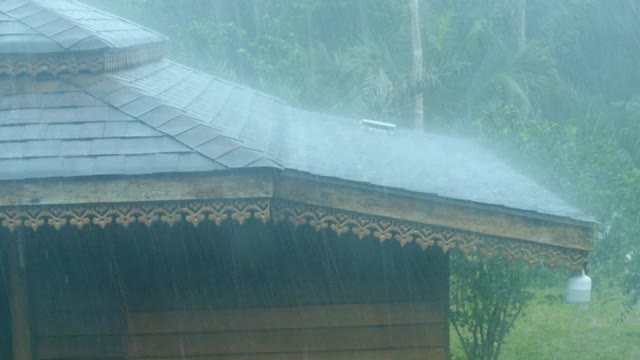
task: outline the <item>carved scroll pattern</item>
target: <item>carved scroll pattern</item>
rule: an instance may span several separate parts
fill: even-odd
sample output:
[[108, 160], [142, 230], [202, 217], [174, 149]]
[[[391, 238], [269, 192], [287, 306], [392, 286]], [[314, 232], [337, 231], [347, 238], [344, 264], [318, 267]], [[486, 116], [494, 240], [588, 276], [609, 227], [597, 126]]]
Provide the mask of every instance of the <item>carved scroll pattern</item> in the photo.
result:
[[416, 223], [320, 207], [297, 203], [274, 201], [272, 205], [272, 217], [274, 222], [287, 221], [295, 226], [306, 225], [310, 226], [317, 231], [329, 230], [341, 235], [350, 232], [362, 239], [367, 236], [371, 236], [382, 242], [390, 240], [398, 241], [402, 246], [414, 242], [424, 249], [437, 245], [445, 253], [451, 250], [460, 250], [467, 258], [480, 255], [489, 259], [500, 256], [510, 262], [520, 260], [531, 266], [542, 264], [552, 269], [562, 266], [572, 270], [580, 269], [587, 260], [588, 252], [576, 249], [563, 248], [530, 242], [507, 239]]
[[46, 74], [53, 76], [57, 76], [63, 73], [68, 74], [76, 74], [84, 72], [91, 73], [98, 73], [104, 71], [104, 55], [97, 53], [85, 54], [87, 55], [70, 56], [63, 54], [50, 54], [33, 56], [9, 55], [0, 60], [0, 75], [12, 77], [24, 75], [36, 76]]
[[19, 227], [27, 227], [36, 231], [43, 226], [51, 226], [58, 230], [67, 225], [81, 229], [90, 224], [105, 227], [110, 224], [118, 224], [124, 227], [137, 222], [149, 226], [158, 221], [172, 226], [179, 221], [186, 221], [196, 227], [204, 221], [211, 221], [218, 225], [230, 219], [242, 224], [252, 217], [266, 223], [272, 220], [277, 223], [286, 221], [295, 226], [307, 225], [318, 231], [330, 230], [340, 236], [350, 232], [361, 239], [370, 236], [381, 242], [392, 240], [397, 241], [403, 246], [413, 242], [425, 249], [436, 246], [446, 253], [452, 250], [461, 251], [466, 257], [481, 256], [486, 258], [501, 257], [509, 261], [521, 260], [531, 266], [541, 264], [551, 268], [563, 266], [573, 270], [581, 268], [587, 259], [588, 252], [576, 249], [563, 248], [530, 242], [507, 239], [406, 221], [286, 201], [263, 199], [244, 199], [240, 200], [219, 200], [126, 204], [109, 204], [32, 207], [0, 208], [0, 225], [12, 231]]
[[0, 58], [0, 76], [6, 76], [13, 77], [21, 75], [39, 76], [45, 74], [53, 76], [64, 74], [73, 75], [81, 73], [99, 73], [116, 71], [162, 59], [164, 55], [164, 48], [161, 42], [150, 46], [136, 48], [118, 49], [101, 52], [84, 52], [70, 53], [38, 54], [24, 55], [20, 54], [8, 55]]
[[173, 226], [177, 222], [184, 220], [196, 226], [206, 220], [212, 221], [219, 225], [230, 218], [241, 224], [251, 218], [258, 219], [265, 223], [270, 220], [270, 201], [265, 199], [253, 199], [249, 200], [216, 200], [208, 201], [128, 204], [108, 204], [68, 206], [6, 208], [0, 210], [0, 223], [11, 231], [19, 227], [27, 227], [36, 231], [45, 224], [58, 229], [68, 225], [81, 229], [85, 226], [91, 224], [97, 225], [103, 228], [113, 223], [127, 227], [131, 224], [137, 222], [142, 223], [148, 226], [159, 221]]

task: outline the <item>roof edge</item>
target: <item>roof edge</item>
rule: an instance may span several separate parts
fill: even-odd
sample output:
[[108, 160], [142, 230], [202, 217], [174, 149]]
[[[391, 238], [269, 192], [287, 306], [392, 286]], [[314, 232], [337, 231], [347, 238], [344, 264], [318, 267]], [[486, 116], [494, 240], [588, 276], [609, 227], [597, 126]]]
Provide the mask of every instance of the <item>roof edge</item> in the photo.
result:
[[428, 201], [435, 201], [455, 205], [463, 206], [480, 210], [488, 210], [496, 212], [518, 216], [526, 217], [537, 220], [550, 221], [571, 225], [589, 227], [593, 227], [597, 224], [597, 220], [591, 216], [585, 215], [577, 216], [559, 215], [523, 209], [509, 207], [504, 205], [484, 203], [458, 199], [447, 197], [433, 193], [424, 193], [398, 188], [382, 186], [371, 183], [365, 183], [303, 172], [297, 170], [285, 169], [281, 175], [305, 180], [316, 181], [320, 181], [337, 185], [349, 187], [356, 189], [373, 191], [385, 194], [403, 197], [408, 197]]
[[[520, 260], [531, 266], [541, 264], [554, 268], [562, 265], [571, 269], [578, 269], [585, 264], [590, 249], [534, 239], [525, 239], [478, 231], [468, 222], [469, 218], [457, 219], [459, 227], [431, 221], [428, 213], [438, 212], [443, 216], [455, 217], [462, 210], [430, 204], [420, 200], [408, 201], [391, 196], [383, 196], [336, 186], [329, 186], [310, 193], [310, 184], [282, 184], [288, 179], [266, 171], [249, 173], [218, 172], [193, 176], [171, 176], [161, 179], [150, 177], [100, 179], [92, 178], [87, 181], [68, 181], [15, 184], [12, 189], [1, 189], [8, 198], [28, 200], [30, 204], [14, 203], [0, 200], [0, 227], [13, 231], [23, 226], [35, 231], [47, 225], [59, 229], [65, 226], [81, 228], [90, 224], [105, 227], [110, 224], [128, 225], [137, 221], [148, 226], [156, 222], [173, 223], [186, 220], [196, 226], [207, 219], [218, 224], [231, 218], [241, 224], [251, 217], [267, 222], [271, 220], [276, 223], [285, 221], [295, 226], [306, 225], [318, 231], [332, 231], [339, 235], [350, 233], [361, 238], [371, 237], [381, 241], [397, 241], [401, 246], [416, 244], [425, 250], [436, 247], [445, 252], [456, 250], [467, 256], [501, 257], [508, 261]], [[524, 229], [527, 234], [544, 234], [581, 236], [573, 227], [554, 228], [542, 223], [505, 222], [505, 218], [499, 218], [497, 222], [506, 231], [511, 224], [517, 227], [514, 231], [518, 232]], [[487, 220], [486, 214], [470, 213], [474, 216], [479, 215], [474, 224]]]
[[[532, 218], [525, 213], [505, 212], [489, 207], [472, 207], [467, 203], [444, 201], [438, 198], [413, 197], [368, 186], [357, 186], [310, 177], [290, 176], [288, 171], [263, 167], [250, 169], [223, 170], [193, 173], [171, 173], [124, 176], [100, 176], [64, 179], [56, 178], [8, 182], [0, 188], [0, 208], [7, 206], [51, 205], [55, 206], [85, 203], [100, 203], [180, 200], [193, 199], [216, 199], [254, 197], [272, 197], [279, 200], [304, 204], [375, 217], [458, 230], [488, 236], [564, 249], [590, 251], [593, 245], [594, 231], [593, 224], [571, 224], [551, 218]], [[156, 189], [163, 189], [159, 194]]]

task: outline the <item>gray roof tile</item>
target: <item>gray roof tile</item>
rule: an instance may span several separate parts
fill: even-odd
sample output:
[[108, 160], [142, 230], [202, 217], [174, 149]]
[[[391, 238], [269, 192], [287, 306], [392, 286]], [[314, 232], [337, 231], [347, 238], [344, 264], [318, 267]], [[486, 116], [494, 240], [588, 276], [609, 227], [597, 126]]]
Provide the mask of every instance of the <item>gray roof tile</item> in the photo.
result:
[[24, 125], [0, 126], [0, 141], [20, 141], [27, 140], [38, 139], [42, 138], [47, 127], [39, 124], [26, 124]]
[[[117, 153], [124, 154], [148, 154], [159, 153], [182, 152], [188, 151], [188, 148], [172, 139], [168, 137], [149, 137], [145, 138], [123, 138], [118, 140], [120, 140], [116, 148], [111, 147], [111, 153], [116, 149]], [[111, 139], [104, 139], [101, 141], [107, 141]]]
[[196, 150], [201, 153], [213, 159], [216, 159], [222, 155], [238, 147], [240, 145], [235, 141], [230, 139], [222, 136], [213, 139], [197, 147]]
[[248, 149], [243, 147], [239, 147], [217, 158], [216, 160], [226, 166], [232, 168], [241, 168], [246, 166], [256, 161], [265, 155], [254, 150]]
[[202, 94], [198, 97], [185, 109], [188, 113], [208, 121], [220, 113], [220, 112], [227, 102], [231, 98], [236, 94], [239, 88], [235, 86], [231, 86], [220, 81], [213, 81]]
[[58, 17], [56, 14], [51, 12], [42, 10], [42, 11], [36, 14], [27, 17], [20, 20], [27, 25], [36, 28], [40, 26], [44, 25], [57, 19]]
[[80, 121], [77, 117], [77, 112], [72, 108], [46, 108], [48, 109], [43, 109], [41, 119], [42, 123], [65, 123], [69, 122]]
[[42, 107], [42, 94], [22, 94], [18, 95], [5, 95], [0, 97], [0, 110], [25, 109], [38, 108]]
[[91, 35], [87, 37], [74, 43], [70, 48], [71, 50], [78, 51], [94, 50], [103, 48], [104, 44], [102, 40], [95, 36]]
[[95, 161], [95, 157], [88, 157], [82, 156], [80, 157], [66, 157], [62, 158], [61, 170], [62, 168], [63, 172], [62, 176], [66, 177], [79, 176], [85, 176], [93, 174], [93, 168]]
[[52, 177], [61, 177], [66, 175], [66, 171], [63, 167], [63, 159], [59, 157], [52, 157], [50, 158], [31, 158], [25, 160], [25, 171], [29, 176], [33, 178]]
[[77, 139], [84, 138], [82, 135], [82, 125], [70, 124], [53, 124], [47, 125], [46, 133], [45, 137], [48, 139]]
[[29, 53], [47, 53], [60, 52], [64, 50], [62, 46], [54, 41], [42, 35], [26, 34], [20, 34], [18, 35], [0, 35], [0, 54]]
[[122, 21], [118, 19], [110, 18], [104, 16], [98, 19], [92, 18], [85, 18], [81, 20], [77, 20], [75, 21], [84, 28], [88, 29], [94, 32], [108, 31], [129, 30], [138, 30], [138, 26], [128, 22]]
[[159, 136], [163, 134], [156, 130], [145, 124], [138, 122], [130, 121], [132, 122], [109, 122], [105, 124], [104, 137], [140, 137]]
[[91, 138], [98, 138], [104, 136], [105, 124], [106, 123], [97, 122], [95, 123], [87, 123], [83, 124], [81, 132], [81, 136], [86, 139]]
[[267, 158], [265, 157], [260, 157], [260, 158], [253, 162], [246, 165], [247, 167], [258, 168], [270, 168], [283, 169], [283, 166], [275, 161]]
[[131, 121], [135, 119], [132, 117], [116, 109], [110, 107], [106, 109], [106, 120], [113, 121]]
[[211, 127], [204, 125], [198, 125], [198, 126], [183, 132], [176, 136], [176, 139], [181, 142], [192, 148], [197, 147], [209, 141], [218, 136], [220, 136], [220, 132], [211, 128]]
[[145, 89], [140, 82], [137, 82], [137, 80], [143, 79], [153, 74], [163, 70], [171, 66], [171, 63], [163, 61], [158, 61], [160, 62], [151, 63], [144, 66], [134, 67], [124, 70], [112, 75], [113, 77], [128, 83], [135, 83], [135, 87], [146, 91], [150, 91], [150, 89]]
[[8, 78], [0, 79], [0, 94], [11, 95], [16, 95], [18, 92], [23, 94], [27, 92], [32, 93], [38, 93], [40, 94], [56, 92], [67, 92], [80, 91], [80, 88], [68, 82], [63, 82], [53, 79], [43, 79], [45, 78], [37, 79], [24, 77], [25, 90], [20, 90], [17, 82], [12, 78]]
[[18, 158], [22, 157], [27, 143], [21, 142], [0, 142], [0, 158], [5, 159]]
[[11, 17], [22, 20], [23, 19], [30, 16], [43, 12], [44, 10], [40, 7], [33, 4], [28, 4], [26, 5], [16, 9], [9, 12], [8, 13]]
[[[86, 87], [85, 90], [90, 94], [98, 98], [102, 98], [115, 92], [120, 89], [124, 88], [125, 86], [122, 82], [114, 79], [108, 78], [97, 78], [101, 80]], [[92, 79], [90, 78], [84, 78], [87, 79]]]
[[55, 35], [76, 27], [75, 23], [63, 18], [59, 18], [55, 20], [47, 23], [41, 26], [37, 27], [38, 32], [42, 33], [46, 36], [51, 37]]
[[[82, 122], [97, 122], [108, 121], [112, 122], [127, 121], [132, 121], [135, 119], [125, 114], [114, 108], [105, 106], [97, 106], [95, 107], [83, 107], [75, 108], [75, 121]], [[74, 121], [73, 119], [68, 121]]]
[[[14, 179], [29, 178], [29, 173], [28, 175], [25, 170], [26, 165], [26, 161], [22, 159], [5, 159], [2, 157], [2, 153], [0, 153], [0, 180]], [[2, 146], [0, 143], [0, 147]]]
[[16, 35], [35, 34], [39, 34], [29, 27], [19, 22], [13, 21], [8, 22], [0, 21], [0, 34], [7, 35]]
[[[50, 37], [55, 41], [65, 48], [67, 49], [76, 44], [80, 41], [90, 37], [92, 35], [85, 30], [78, 27], [73, 27]], [[103, 43], [99, 45], [102, 47], [108, 47]]]
[[144, 154], [142, 155], [130, 155], [126, 156], [122, 172], [123, 171], [126, 174], [153, 173], [157, 172], [157, 168], [155, 162], [155, 154]]
[[[187, 78], [193, 71], [171, 62], [170, 65], [160, 71], [154, 72], [149, 74], [143, 78], [132, 83], [133, 86], [144, 89], [152, 95], [159, 95], [172, 88]], [[159, 98], [164, 99], [160, 95]]]
[[91, 142], [89, 151], [86, 155], [92, 156], [114, 154], [121, 154], [122, 148], [122, 143], [123, 139], [119, 138], [99, 138], [91, 140]]
[[130, 87], [124, 87], [102, 98], [106, 102], [118, 108], [123, 106], [133, 101], [142, 97], [143, 95], [138, 91]]
[[82, 157], [91, 155], [91, 149], [93, 144], [93, 140], [74, 140], [72, 141], [62, 141], [60, 148], [60, 155], [68, 157], [73, 156]]
[[29, 1], [25, 0], [5, 0], [0, 2], [0, 11], [6, 13], [27, 5]]
[[40, 123], [42, 115], [42, 109], [17, 109], [15, 110], [10, 110], [0, 111], [0, 125], [15, 124], [21, 124]]
[[76, 107], [95, 106], [102, 105], [101, 102], [85, 92], [76, 91], [78, 92], [64, 92], [46, 93], [42, 95], [42, 100], [41, 107]]
[[24, 150], [22, 154], [23, 157], [45, 157], [58, 156], [60, 152], [61, 145], [61, 141], [57, 140], [42, 140], [38, 141], [29, 141], [24, 143]]
[[126, 135], [128, 127], [131, 122], [109, 122], [105, 123], [104, 134], [103, 132], [104, 137], [110, 138], [117, 137], [123, 137]]
[[102, 137], [104, 133], [105, 124], [101, 122], [92, 123], [76, 124], [72, 123], [56, 124], [49, 124], [46, 131], [46, 138], [51, 139], [89, 139]]
[[194, 71], [178, 83], [165, 91], [161, 96], [171, 100], [175, 107], [180, 108], [184, 108], [190, 104], [201, 94], [205, 91], [211, 82], [210, 78], [202, 76], [199, 72]]
[[[209, 159], [199, 154], [193, 153], [179, 153], [176, 157], [173, 163], [177, 165], [180, 171], [207, 171], [222, 170], [226, 168], [226, 167], [219, 163], [213, 162]], [[156, 154], [156, 163], [158, 168], [161, 168], [165, 171], [172, 171], [169, 167], [173, 160], [173, 158], [166, 157], [167, 154]]]
[[134, 117], [138, 117], [162, 105], [162, 103], [157, 99], [147, 96], [143, 96], [121, 107], [120, 106], [120, 110]]
[[180, 111], [175, 109], [167, 106], [162, 106], [152, 110], [144, 115], [140, 116], [140, 120], [141, 119], [151, 126], [156, 127], [156, 128], [166, 123], [170, 120], [178, 117], [184, 114]]
[[126, 156], [122, 155], [110, 155], [106, 156], [96, 156], [93, 164], [92, 173], [97, 174], [111, 174], [119, 172], [125, 167]]
[[125, 137], [144, 137], [157, 136], [161, 134], [159, 131], [143, 123], [139, 122], [128, 122]]
[[177, 165], [183, 156], [192, 153], [157, 153], [155, 154], [151, 154], [151, 159], [150, 164], [156, 169], [167, 166], [167, 164], [172, 164]]
[[175, 135], [196, 127], [199, 123], [199, 122], [187, 116], [182, 115], [175, 118], [158, 127], [159, 130], [164, 132], [170, 135]]

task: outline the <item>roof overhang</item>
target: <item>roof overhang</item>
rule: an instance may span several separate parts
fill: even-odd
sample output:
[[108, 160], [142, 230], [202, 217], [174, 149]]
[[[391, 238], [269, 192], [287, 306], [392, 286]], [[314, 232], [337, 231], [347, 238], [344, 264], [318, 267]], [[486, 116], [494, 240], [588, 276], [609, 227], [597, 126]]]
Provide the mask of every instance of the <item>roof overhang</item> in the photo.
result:
[[489, 258], [499, 256], [511, 261], [520, 260], [530, 265], [543, 264], [551, 268], [561, 266], [578, 270], [585, 263], [593, 242], [594, 224], [555, 216], [449, 199], [312, 176], [300, 173], [265, 169], [202, 173], [143, 176], [93, 177], [66, 179], [45, 179], [3, 183], [0, 187], [0, 225], [12, 231], [23, 226], [37, 231], [41, 226], [51, 226], [59, 229], [65, 226], [83, 227], [90, 224], [104, 227], [112, 223], [126, 226], [137, 221], [149, 225], [155, 222], [164, 222], [171, 225], [178, 221], [186, 221], [196, 226], [203, 221], [221, 222], [231, 220], [241, 223], [252, 217], [265, 222], [288, 222], [296, 226], [305, 225], [339, 234], [352, 233], [360, 237], [372, 236], [381, 241], [398, 241], [402, 246], [414, 242], [424, 249], [436, 246], [446, 252], [453, 249], [462, 251], [466, 256], [479, 255]]

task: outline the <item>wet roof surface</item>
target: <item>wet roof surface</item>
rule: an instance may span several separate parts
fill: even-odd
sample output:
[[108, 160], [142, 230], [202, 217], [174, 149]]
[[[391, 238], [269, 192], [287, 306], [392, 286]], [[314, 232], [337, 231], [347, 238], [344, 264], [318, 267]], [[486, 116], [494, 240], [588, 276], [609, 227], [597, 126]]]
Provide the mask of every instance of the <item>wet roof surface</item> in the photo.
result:
[[[0, 180], [10, 180], [101, 175], [134, 175], [179, 172], [196, 172], [255, 167], [269, 167], [461, 200], [583, 220], [591, 219], [533, 181], [515, 171], [486, 150], [470, 142], [450, 137], [398, 129], [393, 134], [377, 132], [361, 126], [359, 121], [297, 109], [263, 93], [215, 77], [168, 60], [163, 60], [119, 72], [91, 75], [79, 75], [65, 80], [31, 81], [22, 82], [11, 79], [0, 80]], [[59, 1], [38, 1], [0, 0], [0, 21], [19, 9], [15, 4], [36, 3], [59, 4]]]
[[33, 54], [56, 53], [91, 50], [102, 50], [112, 48], [124, 48], [165, 41], [164, 36], [143, 27], [75, 1], [55, 0], [0, 0], [0, 54]]

